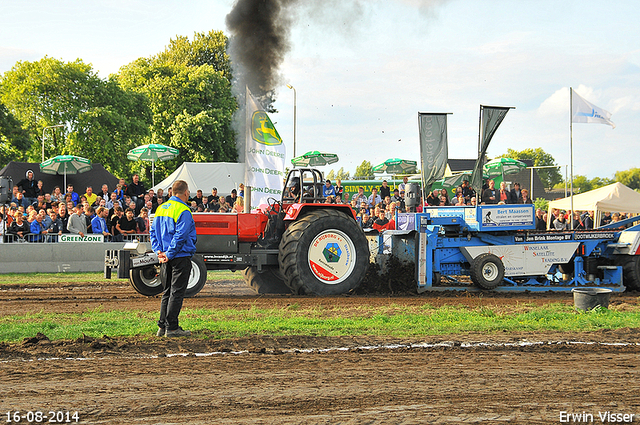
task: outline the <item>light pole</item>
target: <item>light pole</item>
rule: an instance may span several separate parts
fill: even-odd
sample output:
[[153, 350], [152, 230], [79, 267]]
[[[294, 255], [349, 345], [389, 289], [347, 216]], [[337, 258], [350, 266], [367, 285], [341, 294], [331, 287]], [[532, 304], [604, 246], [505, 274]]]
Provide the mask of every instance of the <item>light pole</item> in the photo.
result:
[[51, 126], [48, 126], [44, 127], [43, 131], [42, 142], [42, 162], [44, 162], [45, 158], [45, 151], [44, 147], [45, 141], [45, 131], [46, 129], [55, 128], [64, 127], [64, 125], [55, 125]]
[[297, 157], [296, 156], [296, 128], [297, 122], [296, 124], [297, 118], [296, 116], [297, 112], [297, 93], [295, 88], [291, 85], [287, 84], [288, 88], [293, 90], [294, 92], [294, 105], [293, 109], [294, 113], [294, 127], [293, 148], [293, 158]]

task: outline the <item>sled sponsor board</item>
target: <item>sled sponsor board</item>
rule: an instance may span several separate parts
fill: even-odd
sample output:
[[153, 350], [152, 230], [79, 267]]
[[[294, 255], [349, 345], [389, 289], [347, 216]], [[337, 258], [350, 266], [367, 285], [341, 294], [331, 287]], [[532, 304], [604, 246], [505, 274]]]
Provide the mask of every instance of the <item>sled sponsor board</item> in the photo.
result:
[[519, 230], [531, 230], [535, 229], [535, 207], [532, 205], [514, 205], [509, 204], [505, 205], [482, 205], [477, 208], [476, 219], [478, 223], [480, 231]]
[[559, 243], [548, 243], [505, 245], [477, 246], [461, 247], [460, 250], [470, 263], [471, 261], [482, 253], [490, 253], [496, 255], [503, 263], [505, 270], [505, 276], [522, 276], [543, 275], [547, 273], [553, 264], [564, 264], [570, 261], [580, 242], [573, 242]]

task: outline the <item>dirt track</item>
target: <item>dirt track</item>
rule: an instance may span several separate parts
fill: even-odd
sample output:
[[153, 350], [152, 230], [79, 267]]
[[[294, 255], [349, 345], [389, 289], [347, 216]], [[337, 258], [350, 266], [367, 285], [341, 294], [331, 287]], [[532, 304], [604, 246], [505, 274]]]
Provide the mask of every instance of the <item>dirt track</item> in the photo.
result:
[[[560, 423], [560, 411], [592, 414], [596, 423], [601, 423], [597, 412], [640, 414], [639, 372], [640, 332], [634, 329], [577, 334], [470, 334], [414, 340], [397, 340], [368, 338], [255, 337], [223, 341], [207, 339], [81, 338], [75, 341], [50, 341], [44, 336], [15, 344], [0, 344], [0, 416], [6, 422], [6, 411], [78, 411], [82, 423], [101, 424], [135, 423], [146, 424], [277, 423]], [[303, 307], [314, 305], [370, 305], [461, 304], [494, 308], [517, 304], [572, 303], [571, 295], [432, 295], [417, 297], [256, 297], [235, 282], [231, 281], [207, 286], [201, 296], [186, 301], [186, 307], [283, 306], [294, 301]], [[138, 297], [129, 287], [115, 282], [106, 286], [89, 284], [64, 287], [45, 286], [31, 290], [18, 287], [0, 289], [0, 315], [42, 311], [62, 312], [83, 311], [89, 308], [158, 310], [159, 299]], [[612, 308], [636, 308], [640, 303], [637, 294], [612, 297]], [[575, 344], [568, 341], [594, 342], [590, 344]]]

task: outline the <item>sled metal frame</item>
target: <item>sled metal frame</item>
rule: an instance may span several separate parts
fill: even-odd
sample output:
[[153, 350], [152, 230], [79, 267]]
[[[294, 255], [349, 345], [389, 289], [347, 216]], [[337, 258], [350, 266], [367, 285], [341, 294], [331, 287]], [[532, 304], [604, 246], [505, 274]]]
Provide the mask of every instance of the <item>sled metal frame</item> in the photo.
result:
[[[479, 292], [488, 290], [461, 282], [457, 277], [469, 275], [468, 261], [461, 252], [460, 248], [466, 246], [488, 246], [511, 245], [516, 243], [516, 236], [523, 238], [527, 236], [527, 232], [516, 229], [512, 231], [494, 232], [471, 231], [464, 221], [464, 217], [437, 217], [429, 222], [434, 224], [420, 227], [416, 216], [416, 226], [419, 230], [368, 231], [366, 232], [372, 251], [377, 250], [377, 261], [381, 262], [390, 255], [395, 256], [402, 261], [415, 263], [415, 279], [419, 293], [429, 291], [436, 292], [455, 291]], [[610, 230], [599, 239], [596, 233], [593, 239], [578, 239], [575, 232], [571, 232], [571, 238], [564, 241], [548, 241], [543, 243], [550, 244], [580, 242], [572, 260], [574, 270], [571, 278], [566, 280], [556, 264], [552, 265], [547, 274], [530, 276], [505, 276], [503, 284], [491, 290], [495, 292], [571, 292], [572, 289], [582, 287], [600, 287], [610, 289], [614, 292], [624, 292], [622, 267], [611, 265], [597, 266], [602, 278], [590, 276], [585, 269], [583, 256], [604, 257], [609, 258], [615, 249], [619, 248], [617, 242], [619, 231], [612, 239]], [[440, 285], [434, 285], [434, 277], [436, 272], [440, 273]]]

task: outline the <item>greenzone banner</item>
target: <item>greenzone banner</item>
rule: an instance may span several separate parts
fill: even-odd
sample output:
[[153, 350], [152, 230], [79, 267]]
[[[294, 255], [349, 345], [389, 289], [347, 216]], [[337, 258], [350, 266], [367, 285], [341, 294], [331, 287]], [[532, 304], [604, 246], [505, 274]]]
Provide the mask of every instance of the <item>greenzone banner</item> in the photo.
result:
[[505, 117], [509, 109], [513, 109], [513, 107], [497, 107], [480, 105], [480, 136], [478, 150], [478, 155], [471, 178], [471, 187], [480, 195], [483, 184], [482, 180], [483, 164], [484, 158], [490, 142], [497, 129]]
[[251, 206], [256, 207], [261, 204], [266, 203], [269, 196], [279, 199], [282, 191], [285, 168], [286, 150], [282, 140], [269, 117], [247, 87], [246, 100], [246, 151], [245, 161], [246, 165], [245, 178], [245, 186], [252, 186]]
[[443, 178], [445, 173], [448, 160], [447, 116], [447, 113], [419, 113], [419, 127], [421, 158], [421, 174], [425, 196], [430, 189], [434, 182]]
[[61, 242], [87, 242], [100, 243], [104, 242], [104, 238], [102, 234], [88, 234], [84, 236], [85, 237], [75, 234], [62, 234], [57, 238]]

